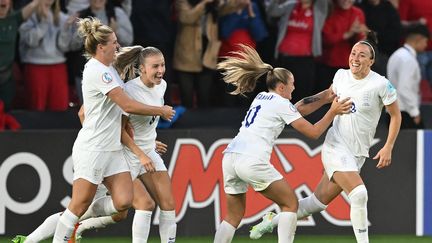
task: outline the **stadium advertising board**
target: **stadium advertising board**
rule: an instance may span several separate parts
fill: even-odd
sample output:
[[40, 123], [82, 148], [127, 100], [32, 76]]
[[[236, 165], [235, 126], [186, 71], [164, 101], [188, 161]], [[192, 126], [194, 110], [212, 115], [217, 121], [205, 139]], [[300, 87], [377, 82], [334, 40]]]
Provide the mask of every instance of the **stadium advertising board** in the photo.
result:
[[[71, 150], [77, 131], [24, 131], [19, 133], [0, 133], [0, 235], [27, 234], [37, 227], [48, 216], [64, 209], [70, 200], [72, 177]], [[216, 227], [226, 213], [221, 166], [222, 152], [237, 131], [231, 130], [161, 130], [158, 139], [168, 144], [169, 150], [163, 157], [172, 178], [177, 213], [178, 235], [186, 236], [197, 235], [212, 235]], [[417, 136], [416, 131], [402, 131], [394, 149], [392, 166], [384, 170], [375, 169], [376, 161], [368, 159], [361, 172], [370, 195], [368, 204], [370, 229], [371, 234], [414, 234], [419, 231], [415, 223], [419, 224], [416, 200], [418, 182], [416, 176]], [[299, 197], [310, 195], [321, 177], [323, 169], [320, 159], [322, 140], [313, 141], [305, 138], [295, 131], [284, 131], [273, 150], [271, 161], [294, 189]], [[346, 195], [341, 195], [331, 203], [326, 211], [300, 221], [296, 234], [352, 234], [349, 218], [349, 205]], [[239, 232], [246, 234], [251, 224], [255, 223], [266, 211], [279, 209], [267, 199], [251, 190], [247, 194], [247, 210]], [[102, 231], [104, 235], [130, 235], [133, 209], [126, 221]], [[372, 158], [383, 145], [386, 137], [386, 131], [378, 131], [371, 153]], [[151, 234], [157, 234], [158, 210], [154, 214]], [[422, 234], [429, 232], [428, 224], [422, 224]], [[431, 193], [424, 190], [424, 198]], [[422, 212], [429, 210], [425, 208]]]

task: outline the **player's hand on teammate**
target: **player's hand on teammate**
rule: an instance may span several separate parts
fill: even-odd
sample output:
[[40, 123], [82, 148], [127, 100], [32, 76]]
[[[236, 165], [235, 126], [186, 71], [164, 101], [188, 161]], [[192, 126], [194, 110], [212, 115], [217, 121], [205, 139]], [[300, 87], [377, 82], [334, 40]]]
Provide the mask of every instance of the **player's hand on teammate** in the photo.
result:
[[147, 173], [148, 172], [155, 172], [155, 167], [153, 162], [147, 155], [143, 154], [140, 156], [139, 157], [140, 163], [143, 165]]
[[176, 112], [175, 111], [171, 106], [165, 105], [164, 106], [160, 108], [162, 108], [162, 113], [161, 117], [164, 119], [168, 121], [172, 121], [171, 120], [174, 116]]
[[332, 85], [326, 90], [325, 89], [326, 95], [325, 97], [324, 97], [326, 101], [326, 103], [332, 103], [332, 101], [336, 98], [336, 94], [333, 92]]
[[334, 114], [338, 115], [343, 114], [347, 114], [351, 112], [351, 110], [352, 102], [351, 102], [349, 97], [340, 100], [339, 97], [335, 97], [330, 108], [330, 109]]
[[162, 142], [157, 140], [155, 140], [156, 144], [156, 148], [155, 149], [158, 154], [161, 155], [167, 152], [167, 148], [168, 146]]
[[373, 157], [374, 161], [375, 159], [379, 159], [379, 161], [377, 165], [375, 166], [379, 169], [389, 166], [390, 166], [391, 162], [391, 157], [392, 149], [387, 146], [385, 146]]

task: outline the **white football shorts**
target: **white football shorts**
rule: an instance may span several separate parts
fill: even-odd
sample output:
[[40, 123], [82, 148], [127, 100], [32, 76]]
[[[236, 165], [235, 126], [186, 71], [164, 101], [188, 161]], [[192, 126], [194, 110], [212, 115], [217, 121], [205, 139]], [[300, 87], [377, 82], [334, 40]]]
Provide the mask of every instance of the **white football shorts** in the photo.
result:
[[[123, 149], [124, 155], [129, 166], [131, 172], [132, 180], [136, 179], [138, 177], [147, 172], [144, 167], [140, 162], [136, 155], [132, 153], [129, 149]], [[152, 150], [148, 153], [145, 154], [151, 159], [154, 164], [156, 171], [167, 171], [167, 169], [161, 157], [155, 150]]]
[[129, 167], [124, 157], [122, 150], [114, 151], [88, 151], [80, 149], [74, 148], [72, 154], [74, 173], [73, 180], [77, 179], [82, 178], [92, 183], [97, 185], [102, 183], [103, 179], [112, 175], [118, 174], [124, 172], [130, 172]]
[[258, 158], [236, 153], [228, 153], [230, 152], [224, 154], [222, 164], [224, 183], [224, 191], [228, 194], [238, 194], [245, 193], [249, 184], [256, 191], [260, 191], [264, 190], [273, 182], [282, 179], [283, 177], [274, 167], [270, 162], [258, 159]]
[[348, 147], [340, 142], [331, 141], [333, 143], [324, 142], [321, 155], [324, 168], [327, 175], [330, 180], [334, 173], [338, 171], [345, 172], [355, 171], [360, 173], [360, 171], [365, 161], [366, 157], [362, 156], [354, 156], [350, 151]]

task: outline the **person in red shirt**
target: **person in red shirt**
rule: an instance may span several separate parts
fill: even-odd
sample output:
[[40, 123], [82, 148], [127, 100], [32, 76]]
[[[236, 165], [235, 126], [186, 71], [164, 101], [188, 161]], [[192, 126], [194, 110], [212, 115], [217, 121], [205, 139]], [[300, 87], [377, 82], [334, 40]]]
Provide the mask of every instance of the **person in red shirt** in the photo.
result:
[[274, 57], [276, 58], [278, 66], [286, 68], [292, 72], [296, 78], [296, 91], [293, 95], [293, 101], [297, 101], [304, 97], [312, 95], [314, 91], [315, 81], [315, 58], [322, 55], [322, 37], [321, 33], [325, 19], [328, 13], [328, 5], [327, 1], [308, 0], [300, 0], [288, 2], [286, 1], [275, 1], [271, 1], [267, 11], [269, 16], [280, 18], [275, 53]]
[[[400, 0], [399, 5], [399, 13], [402, 25], [406, 27], [415, 24], [422, 24], [427, 25], [428, 29], [432, 34], [432, 1], [418, 0]], [[425, 52], [419, 53], [418, 58], [422, 74], [422, 78], [428, 80], [432, 86], [432, 41], [430, 37], [429, 39], [428, 45]]]
[[352, 47], [356, 42], [365, 38], [365, 33], [369, 30], [365, 24], [365, 17], [363, 12], [360, 8], [353, 6], [354, 1], [350, 0], [333, 0], [334, 6], [331, 13], [325, 22], [322, 33], [323, 43], [323, 54], [320, 59], [320, 63], [317, 68], [317, 77], [321, 77], [317, 85], [316, 90], [322, 90], [328, 88], [332, 82], [334, 75], [338, 69], [342, 68], [346, 69], [349, 68], [346, 61], [349, 57]]

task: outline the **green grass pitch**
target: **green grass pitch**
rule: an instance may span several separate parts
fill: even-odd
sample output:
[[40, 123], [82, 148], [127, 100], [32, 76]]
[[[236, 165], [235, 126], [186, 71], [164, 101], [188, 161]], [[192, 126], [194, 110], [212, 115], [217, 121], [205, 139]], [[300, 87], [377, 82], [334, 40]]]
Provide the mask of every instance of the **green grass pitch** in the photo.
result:
[[[404, 235], [382, 235], [378, 236], [370, 236], [370, 241], [374, 243], [432, 243], [432, 237], [419, 237]], [[300, 235], [295, 238], [295, 243], [355, 243], [354, 236], [308, 236]], [[101, 237], [90, 237], [82, 239], [81, 243], [131, 243], [131, 238], [111, 237], [107, 238]], [[255, 243], [273, 243], [277, 242], [277, 236], [266, 236], [258, 240], [252, 240], [245, 236], [238, 236], [234, 238], [233, 243], [248, 243], [246, 242]], [[200, 243], [213, 242], [213, 237], [178, 237], [175, 243]], [[11, 242], [11, 238], [0, 237], [0, 243], [4, 243]], [[160, 242], [159, 238], [154, 237], [149, 239], [148, 243], [158, 243]], [[44, 243], [52, 242], [49, 240], [41, 242]]]

